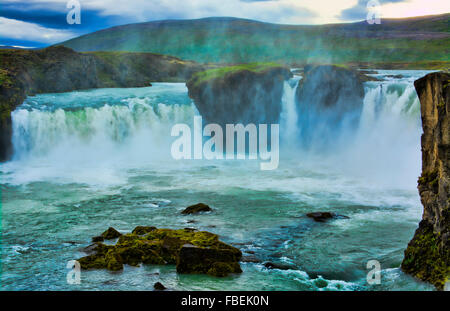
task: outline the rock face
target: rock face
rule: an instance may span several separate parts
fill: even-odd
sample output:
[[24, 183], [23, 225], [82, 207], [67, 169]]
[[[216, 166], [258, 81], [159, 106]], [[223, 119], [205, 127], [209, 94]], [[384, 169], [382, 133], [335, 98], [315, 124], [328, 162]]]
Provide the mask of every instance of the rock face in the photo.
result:
[[307, 146], [313, 142], [328, 145], [336, 141], [337, 135], [344, 130], [351, 130], [357, 125], [362, 111], [364, 94], [363, 79], [364, 76], [356, 71], [342, 67], [327, 65], [320, 65], [318, 66], [305, 66], [303, 78], [304, 79], [300, 80], [296, 95], [296, 100], [298, 107], [299, 125], [302, 141]]
[[18, 105], [22, 104], [27, 95], [42, 93], [68, 92], [76, 90], [111, 87], [139, 87], [150, 86], [151, 81], [185, 81], [195, 72], [206, 68], [193, 62], [188, 62], [172, 57], [147, 53], [106, 52], [84, 53], [78, 53], [68, 48], [60, 46], [56, 46], [40, 50], [0, 50], [0, 161], [6, 161], [12, 154], [11, 138], [12, 134], [11, 123], [11, 113]]
[[289, 69], [279, 65], [270, 63], [250, 64], [212, 69], [194, 74], [187, 84], [189, 95], [194, 101], [197, 108], [204, 119], [209, 123], [216, 123], [220, 125], [241, 123], [245, 125], [250, 123], [259, 124], [269, 124], [278, 123], [282, 107], [281, 102], [284, 81], [289, 79], [292, 75]]
[[450, 276], [450, 214], [449, 210], [450, 200], [450, 74], [441, 72], [430, 74], [416, 81], [415, 87], [420, 99], [423, 129], [424, 133], [422, 137], [422, 174], [418, 182], [418, 187], [424, 209], [423, 217], [415, 234], [405, 252], [405, 256], [402, 266], [403, 271], [413, 275], [420, 279], [434, 284], [436, 288], [442, 290]]
[[178, 273], [192, 273], [207, 274], [220, 277], [226, 276], [230, 273], [242, 273], [239, 263], [242, 254], [240, 250], [224, 243], [219, 240], [217, 235], [205, 231], [201, 232], [190, 229], [175, 230], [141, 226], [134, 229], [132, 234], [120, 235], [118, 242], [114, 245], [106, 245], [102, 243], [97, 243], [85, 250], [90, 254], [78, 260], [82, 269], [107, 269], [113, 271], [122, 270], [124, 263], [135, 267], [141, 263], [161, 265], [170, 264], [176, 264]]

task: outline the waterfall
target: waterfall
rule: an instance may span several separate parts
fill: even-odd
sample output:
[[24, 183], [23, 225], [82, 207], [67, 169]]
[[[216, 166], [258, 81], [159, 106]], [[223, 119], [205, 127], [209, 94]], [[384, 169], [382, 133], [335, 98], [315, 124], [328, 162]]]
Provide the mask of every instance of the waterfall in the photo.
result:
[[296, 93], [301, 77], [295, 76], [289, 80], [284, 82], [282, 101], [282, 111], [280, 117], [281, 128], [282, 138], [281, 136], [282, 142], [287, 144], [294, 143], [294, 145], [298, 136], [298, 117], [295, 99]]
[[[101, 103], [94, 102], [96, 97], [92, 96], [91, 101], [80, 106], [73, 93], [57, 94], [61, 97], [53, 107], [44, 106], [48, 100], [47, 95], [31, 99], [12, 113], [14, 158], [15, 161], [30, 159], [43, 159], [60, 162], [69, 161], [96, 161], [100, 159], [104, 160], [110, 158], [137, 158], [150, 159], [157, 156], [166, 157], [170, 152], [171, 137], [170, 133], [172, 125], [179, 123], [190, 123], [196, 111], [194, 105], [189, 102], [185, 103], [177, 103], [175, 94], [175, 104], [167, 104], [160, 98], [156, 99], [148, 94], [137, 97], [131, 97], [123, 99], [118, 102], [115, 97], [120, 97], [123, 90], [108, 90], [109, 98], [102, 98]], [[58, 107], [69, 98], [74, 97], [78, 107]], [[89, 91], [80, 95], [81, 101], [84, 95], [89, 97]]]
[[[89, 163], [96, 164], [100, 160], [113, 162], [119, 160], [139, 162], [170, 158], [171, 128], [176, 123], [191, 124], [196, 111], [195, 107], [187, 96], [187, 88], [182, 84], [162, 85], [156, 84], [151, 88], [137, 89], [112, 89], [60, 94], [45, 94], [30, 98], [21, 106], [12, 113], [13, 131], [14, 161], [29, 160], [58, 163], [62, 166], [66, 163]], [[393, 80], [365, 83], [365, 95], [359, 124], [351, 132], [346, 128], [339, 129], [337, 145], [329, 150], [305, 150], [302, 145], [298, 124], [303, 121], [304, 116], [300, 115], [295, 99], [300, 77], [295, 77], [284, 83], [280, 121], [281, 157], [297, 159], [302, 162], [309, 157], [317, 160], [323, 158], [327, 161], [336, 162], [336, 166], [372, 178], [387, 179], [394, 183], [402, 183], [405, 179], [415, 184], [420, 168], [420, 137], [421, 133], [420, 106], [413, 84], [414, 79], [404, 80]], [[292, 158], [291, 152], [301, 154]], [[313, 118], [320, 118], [320, 112]]]

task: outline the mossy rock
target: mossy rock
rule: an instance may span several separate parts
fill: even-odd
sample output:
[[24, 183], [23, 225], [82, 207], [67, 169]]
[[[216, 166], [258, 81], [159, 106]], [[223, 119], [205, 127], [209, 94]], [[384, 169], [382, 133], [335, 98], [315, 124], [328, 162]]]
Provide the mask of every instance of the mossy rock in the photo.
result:
[[214, 276], [222, 277], [226, 276], [230, 273], [242, 273], [238, 262], [241, 257], [241, 252], [228, 248], [208, 248], [198, 247], [191, 244], [184, 244], [180, 251], [177, 262], [177, 273], [200, 274], [208, 274]]
[[402, 263], [401, 267], [403, 271], [431, 284], [435, 285], [438, 290], [443, 290], [445, 285], [449, 281], [450, 275], [450, 248], [446, 245], [442, 245], [439, 236], [433, 232], [433, 226], [422, 220], [417, 230], [413, 239], [409, 244], [405, 252], [405, 257]]
[[157, 229], [156, 227], [150, 226], [138, 226], [131, 232], [134, 234], [139, 235], [143, 235]]
[[219, 277], [228, 275], [230, 273], [241, 273], [239, 262], [242, 254], [240, 250], [220, 241], [217, 235], [204, 231], [197, 231], [189, 228], [180, 230], [164, 229], [158, 229], [154, 227], [140, 227], [134, 228], [133, 233], [120, 235], [116, 245], [106, 245], [100, 242], [90, 246], [88, 250], [91, 254], [78, 260], [82, 269], [107, 269], [111, 271], [119, 271], [123, 269], [123, 265], [137, 266], [142, 263], [160, 265], [172, 264], [177, 266], [177, 273], [201, 273]]

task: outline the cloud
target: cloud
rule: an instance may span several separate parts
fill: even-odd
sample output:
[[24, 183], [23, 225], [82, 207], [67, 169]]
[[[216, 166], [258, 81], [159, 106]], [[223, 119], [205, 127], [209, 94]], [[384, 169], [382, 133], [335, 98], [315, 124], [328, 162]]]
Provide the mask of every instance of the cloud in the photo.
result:
[[[191, 19], [215, 16], [227, 16], [247, 18], [277, 23], [312, 23], [317, 16], [317, 12], [310, 8], [302, 5], [303, 1], [292, 0], [188, 0], [85, 0], [80, 0], [82, 14], [96, 14], [99, 22], [100, 19], [120, 16], [123, 23], [141, 22], [168, 19]], [[47, 24], [64, 22], [64, 15], [67, 11], [66, 6], [67, 0], [1, 0], [0, 5], [2, 9], [0, 15], [11, 18], [19, 18], [21, 13], [29, 21], [42, 22]], [[34, 14], [33, 10], [37, 13], [41, 10], [42, 14]], [[5, 12], [10, 15], [5, 16]]]
[[18, 40], [33, 41], [46, 43], [50, 44], [60, 42], [68, 39], [77, 35], [71, 31], [51, 28], [46, 28], [41, 26], [37, 24], [11, 19], [0, 17], [0, 37]]
[[[367, 6], [369, 2], [369, 0], [358, 0], [357, 4], [352, 7], [349, 8], [342, 11], [339, 17], [341, 19], [346, 21], [365, 20], [367, 16], [368, 12], [368, 10]], [[392, 3], [409, 2], [409, 0], [379, 0], [380, 7], [388, 3]]]

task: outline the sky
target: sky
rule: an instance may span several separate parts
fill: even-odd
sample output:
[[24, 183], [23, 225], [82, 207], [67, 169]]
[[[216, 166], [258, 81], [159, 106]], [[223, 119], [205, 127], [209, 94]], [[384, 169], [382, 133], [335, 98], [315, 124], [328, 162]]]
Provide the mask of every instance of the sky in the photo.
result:
[[[450, 0], [444, 0], [77, 0], [0, 0], [0, 45], [9, 45], [23, 47], [42, 47], [57, 43], [88, 33], [118, 25], [168, 19], [192, 19], [216, 16], [226, 16], [252, 19], [267, 22], [285, 24], [318, 24], [351, 22], [365, 20], [369, 11], [368, 6], [379, 3], [377, 9], [380, 14], [381, 18], [394, 18], [450, 13]], [[74, 2], [78, 2], [80, 6], [80, 24], [68, 24], [67, 16]]]

